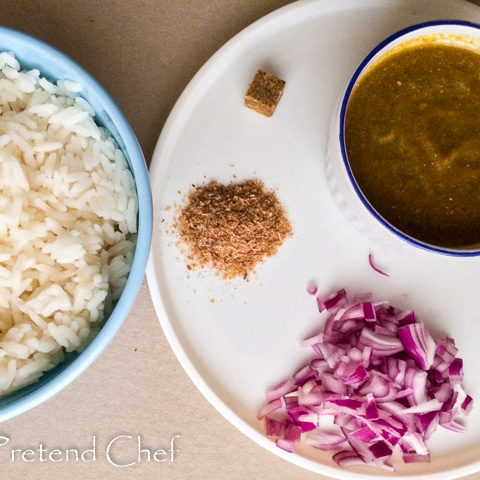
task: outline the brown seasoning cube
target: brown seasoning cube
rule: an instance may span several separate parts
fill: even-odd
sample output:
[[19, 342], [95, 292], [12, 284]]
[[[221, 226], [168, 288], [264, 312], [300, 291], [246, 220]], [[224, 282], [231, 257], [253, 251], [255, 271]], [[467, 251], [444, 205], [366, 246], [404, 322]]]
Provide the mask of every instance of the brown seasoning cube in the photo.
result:
[[272, 116], [281, 97], [285, 86], [285, 81], [284, 81], [269, 73], [259, 70], [258, 69], [249, 87], [245, 97], [245, 106], [254, 110], [268, 117]]

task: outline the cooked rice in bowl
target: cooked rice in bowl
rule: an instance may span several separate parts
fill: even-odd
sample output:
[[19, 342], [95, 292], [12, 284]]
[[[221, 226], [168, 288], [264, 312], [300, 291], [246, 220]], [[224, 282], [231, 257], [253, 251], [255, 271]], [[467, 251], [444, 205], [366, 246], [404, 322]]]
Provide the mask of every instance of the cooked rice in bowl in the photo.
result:
[[138, 205], [135, 184], [124, 155], [110, 134], [95, 124], [93, 108], [79, 95], [80, 85], [67, 81], [60, 81], [55, 84], [41, 77], [38, 70], [22, 71], [13, 55], [2, 51], [0, 55], [0, 396], [34, 381], [63, 360], [65, 352], [81, 351], [99, 329], [105, 316], [119, 297], [126, 282], [134, 256]]

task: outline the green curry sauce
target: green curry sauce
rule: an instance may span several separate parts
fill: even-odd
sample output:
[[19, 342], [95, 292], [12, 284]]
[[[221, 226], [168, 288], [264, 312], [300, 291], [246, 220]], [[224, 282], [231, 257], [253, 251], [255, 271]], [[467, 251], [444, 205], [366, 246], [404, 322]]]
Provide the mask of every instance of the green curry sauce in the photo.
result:
[[433, 245], [454, 248], [463, 248], [480, 244], [480, 54], [466, 48], [436, 44], [429, 44], [398, 51], [382, 60], [363, 75], [354, 89], [348, 105], [345, 123], [345, 136], [348, 159], [355, 178], [364, 195], [379, 214], [393, 226], [412, 237]]

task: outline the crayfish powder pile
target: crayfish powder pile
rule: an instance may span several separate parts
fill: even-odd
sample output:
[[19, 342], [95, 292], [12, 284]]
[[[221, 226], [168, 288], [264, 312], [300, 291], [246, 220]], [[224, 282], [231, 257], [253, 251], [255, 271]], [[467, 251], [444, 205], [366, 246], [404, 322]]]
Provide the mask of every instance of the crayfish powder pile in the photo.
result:
[[246, 278], [258, 263], [275, 254], [286, 238], [292, 234], [292, 229], [284, 210], [275, 193], [266, 189], [260, 180], [253, 179], [242, 182], [224, 185], [214, 181], [202, 186], [195, 187], [190, 191], [186, 204], [181, 210], [176, 226], [187, 255], [193, 263], [193, 267], [213, 268], [225, 278], [229, 279], [241, 276]]

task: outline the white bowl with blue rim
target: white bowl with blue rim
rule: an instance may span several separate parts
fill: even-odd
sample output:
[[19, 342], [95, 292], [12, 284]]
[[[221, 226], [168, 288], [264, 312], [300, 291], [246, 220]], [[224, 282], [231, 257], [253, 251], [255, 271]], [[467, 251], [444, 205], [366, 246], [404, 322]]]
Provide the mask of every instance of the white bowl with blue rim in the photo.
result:
[[343, 90], [335, 107], [330, 126], [327, 150], [327, 176], [330, 189], [337, 204], [350, 222], [375, 241], [390, 246], [400, 239], [410, 245], [432, 252], [455, 256], [475, 256], [480, 255], [480, 245], [461, 249], [448, 248], [436, 245], [432, 245], [412, 237], [403, 232], [387, 221], [370, 203], [356, 181], [349, 163], [345, 145], [345, 118], [348, 105], [353, 89], [370, 66], [390, 50], [403, 43], [422, 36], [434, 34], [452, 35], [452, 45], [456, 45], [453, 36], [465, 37], [466, 41], [472, 37], [480, 39], [480, 25], [471, 22], [451, 20], [440, 20], [413, 25], [393, 34], [373, 48], [361, 62]]
[[0, 421], [10, 418], [38, 405], [58, 392], [83, 372], [100, 354], [116, 333], [127, 315], [136, 297], [143, 278], [150, 247], [152, 227], [152, 208], [151, 193], [147, 168], [142, 151], [130, 126], [121, 111], [109, 95], [95, 79], [69, 57], [47, 44], [25, 34], [0, 26], [0, 51], [12, 51], [23, 69], [37, 68], [48, 80], [69, 80], [79, 83], [82, 87], [80, 95], [88, 101], [95, 111], [95, 121], [106, 128], [116, 140], [126, 157], [135, 181], [139, 203], [139, 207], [137, 223], [138, 233], [134, 257], [129, 276], [122, 293], [113, 310], [98, 333], [81, 353], [70, 354], [64, 361], [53, 369], [43, 374], [38, 381], [0, 398]]

